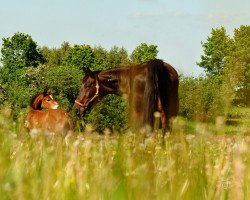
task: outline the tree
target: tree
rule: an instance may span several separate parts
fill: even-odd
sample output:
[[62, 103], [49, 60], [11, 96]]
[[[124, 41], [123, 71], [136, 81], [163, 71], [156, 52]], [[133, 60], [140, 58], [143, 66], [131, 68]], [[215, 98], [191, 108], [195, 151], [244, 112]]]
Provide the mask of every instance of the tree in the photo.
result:
[[195, 119], [201, 121], [210, 121], [215, 120], [216, 116], [223, 114], [223, 109], [224, 104], [220, 102], [221, 97], [220, 95], [220, 91], [218, 87], [220, 84], [220, 76], [211, 76], [207, 77], [202, 76], [198, 77], [188, 77], [180, 76], [179, 93], [180, 107], [179, 111], [179, 115], [180, 115], [189, 119]]
[[148, 45], [145, 43], [141, 43], [140, 45], [136, 47], [134, 51], [132, 52], [131, 57], [133, 63], [138, 64], [151, 60], [156, 58], [158, 53], [157, 46], [155, 45]]
[[108, 54], [107, 61], [108, 59], [109, 67], [111, 68], [115, 67], [122, 66], [126, 65], [130, 63], [126, 49], [117, 47], [118, 46], [115, 46], [111, 48]]
[[95, 129], [99, 132], [105, 130], [105, 128], [109, 128], [110, 130], [117, 131], [123, 131], [128, 128], [128, 121], [126, 109], [126, 102], [121, 99], [122, 98], [115, 95], [106, 95], [108, 96], [104, 97], [102, 101], [95, 106], [89, 114], [85, 118], [85, 123], [90, 123], [94, 125]]
[[204, 50], [204, 55], [201, 56], [201, 61], [197, 63], [200, 67], [204, 68], [208, 76], [209, 75], [221, 75], [223, 71], [225, 58], [228, 56], [231, 51], [233, 46], [232, 47], [233, 42], [230, 38], [226, 33], [226, 31], [224, 27], [223, 27], [216, 29], [212, 29], [211, 36], [207, 38], [207, 42], [202, 42], [202, 46]]
[[61, 46], [60, 48], [54, 48], [50, 49], [46, 46], [45, 46], [41, 48], [41, 52], [45, 60], [46, 65], [51, 66], [58, 66], [62, 65], [62, 61], [65, 56], [67, 51], [71, 49], [71, 48], [68, 42], [64, 42]]
[[205, 69], [207, 73], [208, 81], [212, 81], [216, 77], [219, 79], [215, 83], [218, 93], [215, 99], [217, 99], [218, 108], [223, 108], [223, 112], [219, 113], [227, 116], [230, 111], [233, 102], [235, 105], [244, 104], [246, 105], [249, 104], [250, 85], [249, 87], [250, 77], [250, 26], [242, 26], [239, 28], [234, 30], [234, 35], [232, 39], [226, 34], [226, 31], [223, 27], [219, 29], [212, 29], [211, 37], [208, 37], [207, 42], [203, 43], [204, 53], [201, 57], [201, 62], [196, 64]]
[[65, 56], [63, 59], [63, 65], [71, 66], [75, 66], [80, 68], [81, 69], [91, 68], [91, 67], [94, 62], [94, 53], [90, 45], [74, 45], [74, 47], [70, 49], [66, 52]]
[[44, 62], [44, 59], [37, 46], [36, 42], [34, 42], [30, 36], [26, 34], [22, 33], [16, 33], [10, 38], [3, 38], [3, 43], [1, 51], [2, 55], [1, 62], [2, 62], [4, 67], [9, 68], [10, 72], [14, 72], [15, 70], [31, 66], [36, 68], [39, 64]]
[[[242, 26], [239, 28], [234, 30], [234, 48], [232, 52], [230, 54], [225, 61], [224, 80], [226, 87], [231, 90], [231, 100], [236, 100], [238, 104], [239, 103], [248, 104], [249, 106], [250, 92], [250, 37], [250, 26]], [[228, 96], [227, 99], [229, 99]]]
[[44, 86], [48, 86], [52, 89], [54, 97], [59, 101], [59, 103], [60, 107], [67, 110], [72, 110], [73, 105], [79, 91], [79, 86], [81, 85], [81, 81], [83, 77], [82, 71], [76, 66], [50, 66], [52, 67], [47, 67], [45, 71], [42, 74], [44, 78], [42, 84], [40, 84]]
[[99, 46], [100, 47], [96, 47], [93, 49], [94, 55], [94, 63], [92, 65], [92, 70], [96, 71], [97, 70], [102, 70], [107, 69], [109, 65], [108, 64], [107, 58], [108, 54], [108, 52], [103, 48]]

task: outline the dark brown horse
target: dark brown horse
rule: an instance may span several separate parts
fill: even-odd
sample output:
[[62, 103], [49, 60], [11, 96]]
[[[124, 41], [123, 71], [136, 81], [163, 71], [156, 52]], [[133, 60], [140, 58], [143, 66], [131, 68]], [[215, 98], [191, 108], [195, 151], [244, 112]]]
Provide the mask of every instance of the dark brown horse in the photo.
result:
[[28, 114], [25, 122], [25, 126], [29, 131], [32, 136], [42, 132], [49, 135], [60, 134], [64, 135], [68, 133], [72, 130], [72, 122], [70, 118], [68, 113], [60, 109], [58, 109], [58, 104], [53, 98], [51, 94], [50, 90], [45, 90], [44, 92], [36, 96], [33, 101], [31, 105], [31, 109]]
[[161, 124], [163, 128], [167, 128], [169, 125], [169, 120], [177, 115], [179, 106], [178, 93], [178, 75], [175, 69], [170, 65], [160, 60], [156, 59], [142, 64], [137, 65], [92, 72], [88, 69], [85, 73], [78, 97], [75, 101], [75, 108], [81, 113], [95, 104], [107, 94], [116, 94], [127, 98], [130, 117], [130, 121], [137, 127], [141, 127], [145, 125], [149, 125], [153, 128], [154, 120], [154, 113], [159, 111]]

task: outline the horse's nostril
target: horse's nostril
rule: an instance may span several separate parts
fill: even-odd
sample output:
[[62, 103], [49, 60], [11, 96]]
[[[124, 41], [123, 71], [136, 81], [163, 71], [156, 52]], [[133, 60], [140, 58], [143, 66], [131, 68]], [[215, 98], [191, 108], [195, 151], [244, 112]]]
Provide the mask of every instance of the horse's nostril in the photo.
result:
[[80, 112], [78, 108], [76, 108], [75, 111], [75, 112], [78, 116]]

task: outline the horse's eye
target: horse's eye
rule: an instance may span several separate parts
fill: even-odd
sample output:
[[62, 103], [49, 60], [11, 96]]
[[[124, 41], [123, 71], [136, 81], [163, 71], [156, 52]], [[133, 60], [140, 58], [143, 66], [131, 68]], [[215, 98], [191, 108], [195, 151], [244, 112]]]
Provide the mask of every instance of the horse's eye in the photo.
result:
[[47, 99], [48, 102], [52, 100], [51, 99]]

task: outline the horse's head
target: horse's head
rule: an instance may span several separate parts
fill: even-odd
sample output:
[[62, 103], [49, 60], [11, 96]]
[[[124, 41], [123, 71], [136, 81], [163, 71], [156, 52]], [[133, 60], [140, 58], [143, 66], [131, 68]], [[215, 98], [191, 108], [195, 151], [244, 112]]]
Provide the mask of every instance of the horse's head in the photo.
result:
[[93, 72], [89, 69], [88, 68], [85, 72], [85, 75], [83, 79], [82, 84], [80, 89], [79, 94], [75, 102], [74, 106], [79, 114], [81, 114], [86, 110], [88, 109], [98, 101], [100, 96], [100, 88], [98, 76]]
[[54, 100], [51, 94], [50, 90], [46, 90], [48, 91], [44, 91], [43, 95], [44, 95], [41, 105], [42, 108], [49, 109], [57, 109], [59, 105], [58, 104], [56, 100]]
[[49, 109], [56, 109], [58, 108], [58, 104], [57, 101], [54, 100], [51, 94], [51, 91], [46, 89], [44, 92], [36, 96], [33, 101], [31, 107], [32, 105], [32, 108], [36, 110]]

